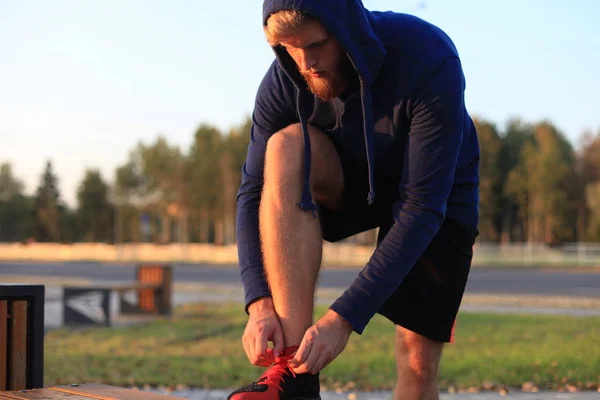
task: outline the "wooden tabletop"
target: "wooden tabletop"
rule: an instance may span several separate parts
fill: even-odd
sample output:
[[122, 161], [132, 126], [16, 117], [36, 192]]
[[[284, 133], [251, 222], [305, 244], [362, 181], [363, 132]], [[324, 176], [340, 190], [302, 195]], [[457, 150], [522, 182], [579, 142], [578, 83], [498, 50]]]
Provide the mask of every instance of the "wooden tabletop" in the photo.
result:
[[0, 392], [0, 400], [22, 400], [26, 399], [33, 400], [87, 400], [91, 399], [108, 400], [184, 400], [183, 398], [161, 395], [133, 389], [129, 389], [103, 384], [88, 383], [79, 385], [64, 385], [54, 386], [43, 389], [37, 389], [20, 391]]

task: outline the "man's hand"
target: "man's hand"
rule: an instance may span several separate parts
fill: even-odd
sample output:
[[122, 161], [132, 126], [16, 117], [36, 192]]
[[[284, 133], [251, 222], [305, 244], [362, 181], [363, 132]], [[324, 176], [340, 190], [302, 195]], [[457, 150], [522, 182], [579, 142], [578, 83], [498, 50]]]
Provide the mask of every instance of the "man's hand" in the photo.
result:
[[[249, 314], [249, 318], [242, 340], [244, 349], [251, 363], [254, 365], [266, 367], [270, 365], [274, 362], [274, 355], [276, 357], [283, 352], [284, 347], [283, 334], [280, 322], [273, 305], [272, 299], [269, 296], [258, 300], [250, 305], [248, 309]], [[273, 356], [267, 352], [269, 341], [273, 341]]]
[[333, 310], [329, 310], [318, 322], [307, 330], [299, 347], [293, 359], [288, 362], [293, 369], [295, 373], [307, 373], [315, 374], [324, 368], [338, 356], [344, 349], [353, 330], [352, 326], [342, 317]]

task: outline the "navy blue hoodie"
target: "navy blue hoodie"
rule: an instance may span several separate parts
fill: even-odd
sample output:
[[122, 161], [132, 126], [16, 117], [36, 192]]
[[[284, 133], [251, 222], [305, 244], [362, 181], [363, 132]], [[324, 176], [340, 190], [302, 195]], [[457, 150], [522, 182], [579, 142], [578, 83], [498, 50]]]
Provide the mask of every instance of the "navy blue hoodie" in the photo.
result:
[[[475, 129], [464, 103], [465, 80], [457, 51], [449, 37], [437, 27], [414, 16], [391, 12], [366, 11], [360, 0], [266, 0], [263, 6], [263, 25], [272, 13], [285, 9], [301, 10], [316, 18], [340, 41], [357, 72], [359, 85], [355, 96], [323, 102], [311, 94], [292, 59], [281, 46], [274, 47], [275, 59], [261, 82], [256, 97], [250, 143], [242, 173], [242, 183], [238, 193], [237, 232], [239, 263], [247, 307], [256, 298], [271, 295], [264, 277], [258, 221], [266, 143], [271, 134], [300, 121], [304, 135], [304, 190], [298, 206], [311, 213], [315, 208], [308, 185], [310, 172], [310, 142], [306, 125], [312, 124], [326, 132], [341, 136], [356, 165], [365, 169], [370, 189], [361, 200], [370, 205], [375, 197], [374, 184], [375, 173], [398, 179], [398, 199], [390, 213], [395, 222], [354, 282], [330, 307], [351, 323], [355, 331], [360, 334], [388, 297], [399, 285], [436, 234], [446, 217], [473, 229], [478, 226], [479, 148]], [[331, 125], [319, 123], [326, 120], [335, 122]]]

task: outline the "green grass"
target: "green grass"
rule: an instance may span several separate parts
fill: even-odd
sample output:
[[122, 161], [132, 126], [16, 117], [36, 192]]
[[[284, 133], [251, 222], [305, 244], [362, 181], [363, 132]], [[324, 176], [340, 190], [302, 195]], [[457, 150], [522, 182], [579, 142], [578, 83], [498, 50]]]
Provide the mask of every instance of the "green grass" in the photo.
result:
[[[240, 341], [247, 318], [239, 304], [209, 304], [181, 306], [172, 318], [127, 328], [100, 328], [83, 331], [55, 330], [48, 333], [45, 340], [45, 385], [92, 381], [123, 386], [169, 386], [182, 385], [201, 388], [232, 388], [256, 379], [264, 369], [249, 365]], [[594, 317], [534, 316], [461, 313], [457, 321], [456, 343], [445, 346], [440, 373], [442, 389], [476, 387], [480, 388], [519, 387], [525, 382], [531, 382], [541, 390], [555, 390], [568, 384], [583, 389], [596, 389], [600, 381], [600, 318]], [[352, 335], [345, 351], [321, 373], [325, 388], [350, 388], [362, 390], [390, 390], [395, 383], [394, 326], [378, 314], [371, 322], [362, 336]], [[322, 315], [327, 309], [321, 307], [316, 310], [316, 317]]]

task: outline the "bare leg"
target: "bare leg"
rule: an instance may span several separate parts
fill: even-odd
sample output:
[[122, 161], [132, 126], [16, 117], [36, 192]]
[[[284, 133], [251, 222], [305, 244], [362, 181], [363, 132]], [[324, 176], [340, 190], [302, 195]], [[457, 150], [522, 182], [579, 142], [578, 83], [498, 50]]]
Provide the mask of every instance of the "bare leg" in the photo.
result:
[[[297, 204], [301, 196], [303, 181], [303, 143], [300, 125], [293, 125], [272, 136], [268, 142], [265, 163], [265, 181], [260, 209], [260, 229], [266, 273], [273, 299], [275, 310], [281, 321], [284, 337], [285, 347], [299, 345], [307, 328], [311, 327], [313, 320], [313, 308], [315, 287], [322, 258], [322, 240], [319, 222], [312, 213], [300, 209]], [[340, 207], [343, 188], [343, 177], [341, 165], [335, 148], [325, 134], [311, 127], [310, 131], [312, 156], [311, 179], [312, 198], [332, 208]]]
[[434, 341], [399, 326], [396, 326], [396, 356], [398, 380], [393, 399], [397, 400], [439, 400], [438, 374], [438, 370], [443, 347], [443, 343]]

